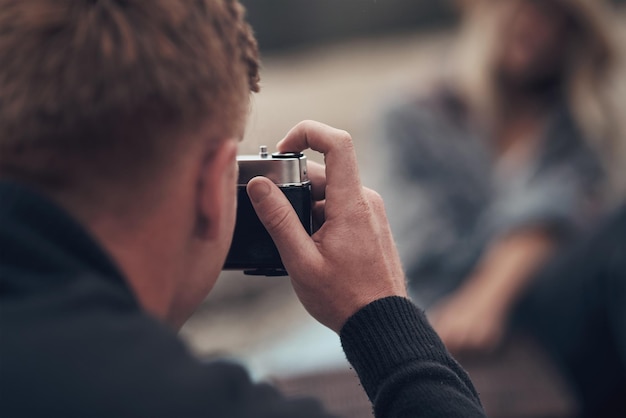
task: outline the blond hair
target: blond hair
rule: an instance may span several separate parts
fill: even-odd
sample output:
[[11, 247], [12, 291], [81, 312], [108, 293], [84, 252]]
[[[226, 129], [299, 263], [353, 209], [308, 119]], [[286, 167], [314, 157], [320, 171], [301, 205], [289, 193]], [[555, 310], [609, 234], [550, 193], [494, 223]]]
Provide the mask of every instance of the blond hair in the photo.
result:
[[[619, 100], [625, 100], [622, 69], [624, 58], [616, 40], [615, 27], [608, 4], [598, 0], [557, 0], [576, 20], [580, 29], [578, 38], [573, 42], [566, 75], [566, 99], [579, 127], [592, 148], [603, 161], [609, 174], [607, 192], [612, 195], [621, 195], [626, 189], [626, 176], [623, 169], [626, 159], [624, 115], [619, 115]], [[454, 73], [455, 84], [472, 107], [478, 109], [479, 114], [497, 117], [497, 98], [493, 67], [495, 63], [499, 25], [512, 1], [518, 2], [524, 0], [475, 0], [465, 2], [465, 18]]]

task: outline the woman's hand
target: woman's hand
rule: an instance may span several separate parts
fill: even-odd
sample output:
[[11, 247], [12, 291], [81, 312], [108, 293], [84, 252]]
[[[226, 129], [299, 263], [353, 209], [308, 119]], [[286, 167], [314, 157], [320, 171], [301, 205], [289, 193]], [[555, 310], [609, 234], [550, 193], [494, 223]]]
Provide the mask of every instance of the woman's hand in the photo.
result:
[[515, 231], [493, 243], [476, 270], [459, 290], [438, 304], [429, 315], [433, 326], [451, 352], [489, 352], [497, 349], [505, 335], [508, 317], [512, 308], [531, 283], [537, 270], [554, 251], [555, 243], [551, 235], [539, 226]]
[[500, 304], [488, 299], [479, 289], [467, 286], [440, 303], [428, 314], [434, 328], [442, 339], [449, 351], [456, 354], [466, 352], [492, 352], [499, 346], [505, 334], [507, 318], [507, 312]]

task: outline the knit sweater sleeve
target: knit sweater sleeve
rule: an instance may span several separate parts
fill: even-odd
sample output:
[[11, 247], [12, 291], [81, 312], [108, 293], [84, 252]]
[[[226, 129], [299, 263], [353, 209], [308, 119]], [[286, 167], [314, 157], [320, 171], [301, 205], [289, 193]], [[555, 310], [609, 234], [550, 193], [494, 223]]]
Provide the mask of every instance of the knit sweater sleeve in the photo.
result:
[[412, 417], [485, 417], [478, 395], [468, 375], [451, 356], [420, 310], [407, 299], [399, 297], [389, 297], [374, 302], [359, 311], [347, 321], [340, 333], [342, 344], [347, 357], [355, 369], [367, 394], [374, 406], [375, 416], [381, 418]]

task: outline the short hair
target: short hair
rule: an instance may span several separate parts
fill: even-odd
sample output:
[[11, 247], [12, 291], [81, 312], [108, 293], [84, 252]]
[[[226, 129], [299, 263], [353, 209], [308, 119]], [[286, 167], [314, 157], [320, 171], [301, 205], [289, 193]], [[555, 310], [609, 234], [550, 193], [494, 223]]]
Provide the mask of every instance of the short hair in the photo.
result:
[[250, 27], [245, 20], [243, 6], [235, 0], [0, 0], [0, 177], [28, 179], [37, 184], [78, 182], [87, 177], [107, 174], [96, 172], [109, 164], [111, 173], [120, 171], [129, 173], [173, 150], [175, 134], [209, 123], [214, 135], [236, 135], [248, 108], [250, 91], [259, 91], [259, 65], [258, 48]]

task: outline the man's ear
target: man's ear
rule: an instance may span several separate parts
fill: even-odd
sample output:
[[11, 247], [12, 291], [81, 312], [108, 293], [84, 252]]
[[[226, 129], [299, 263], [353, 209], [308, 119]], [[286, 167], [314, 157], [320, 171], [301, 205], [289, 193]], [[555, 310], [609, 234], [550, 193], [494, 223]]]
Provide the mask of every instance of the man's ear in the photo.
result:
[[224, 213], [228, 211], [234, 211], [236, 207], [230, 204], [232, 199], [236, 199], [235, 190], [238, 169], [236, 161], [238, 140], [229, 139], [221, 142], [218, 146], [214, 147], [203, 163], [198, 181], [196, 230], [199, 237], [203, 239], [212, 240], [218, 239], [226, 221], [231, 214]]

